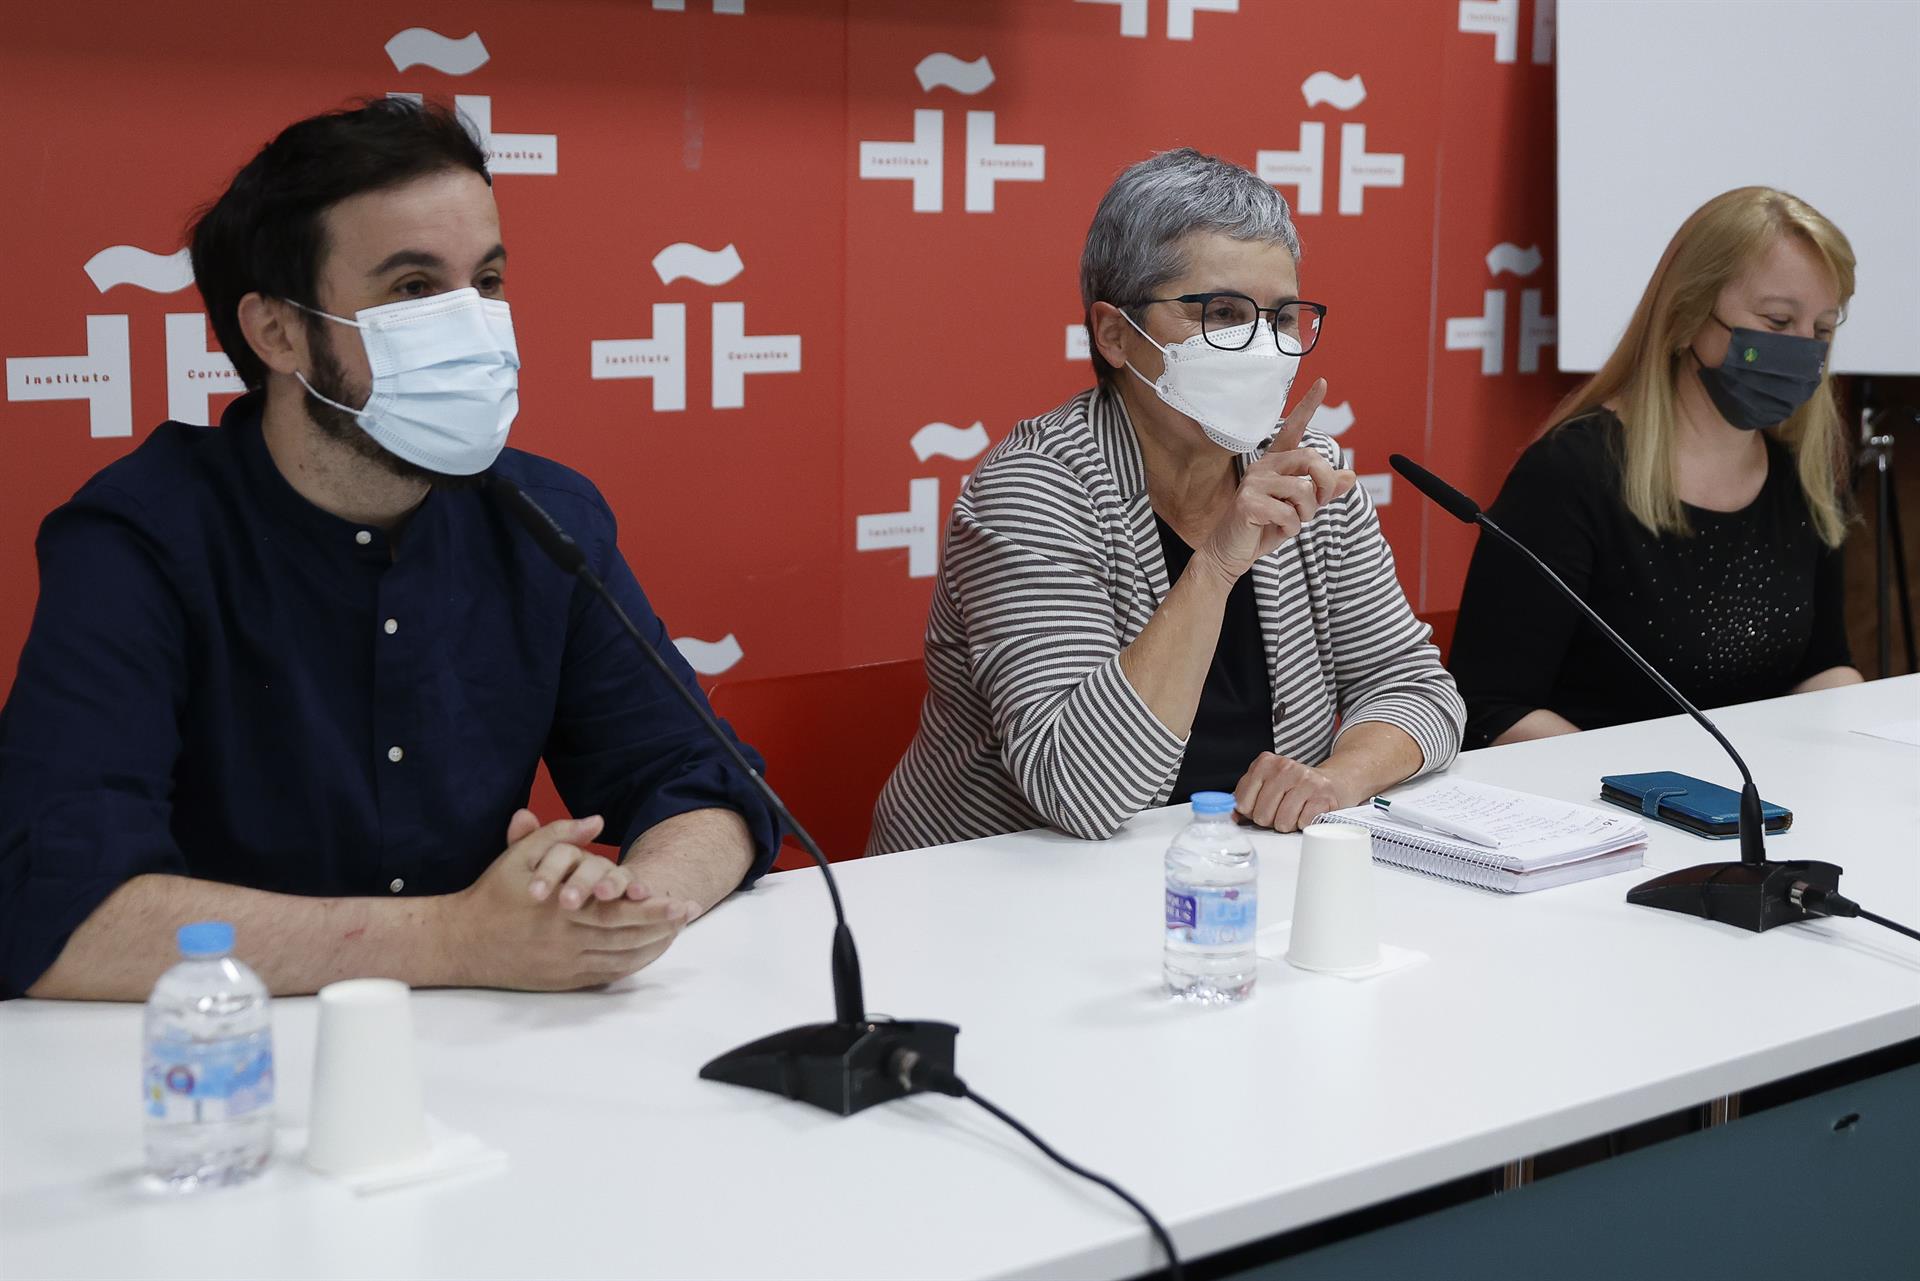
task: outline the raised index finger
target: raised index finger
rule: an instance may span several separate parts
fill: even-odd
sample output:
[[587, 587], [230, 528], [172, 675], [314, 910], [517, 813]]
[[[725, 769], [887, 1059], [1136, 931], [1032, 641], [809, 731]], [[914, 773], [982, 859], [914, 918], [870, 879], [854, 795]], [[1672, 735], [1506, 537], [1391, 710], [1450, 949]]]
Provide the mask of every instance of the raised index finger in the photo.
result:
[[1312, 385], [1290, 413], [1284, 419], [1280, 430], [1273, 438], [1268, 447], [1268, 452], [1292, 450], [1298, 448], [1314, 414], [1324, 399], [1328, 389], [1325, 378], [1318, 378]]

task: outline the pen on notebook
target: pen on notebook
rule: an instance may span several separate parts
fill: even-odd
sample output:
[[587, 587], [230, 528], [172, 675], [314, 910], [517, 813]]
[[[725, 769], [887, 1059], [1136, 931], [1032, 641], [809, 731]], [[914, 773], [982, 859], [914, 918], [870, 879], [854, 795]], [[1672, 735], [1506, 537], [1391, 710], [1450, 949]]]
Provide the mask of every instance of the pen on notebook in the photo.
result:
[[1376, 795], [1371, 803], [1378, 810], [1399, 821], [1490, 848], [1498, 848], [1502, 843], [1498, 838], [1478, 829], [1427, 813], [1404, 802], [1394, 802]]

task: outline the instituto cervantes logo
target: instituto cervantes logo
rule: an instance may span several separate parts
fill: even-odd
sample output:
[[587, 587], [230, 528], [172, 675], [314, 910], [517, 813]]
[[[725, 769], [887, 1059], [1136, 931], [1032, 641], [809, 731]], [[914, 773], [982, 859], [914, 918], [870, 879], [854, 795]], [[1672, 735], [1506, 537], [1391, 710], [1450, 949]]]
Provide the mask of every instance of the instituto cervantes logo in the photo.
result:
[[[930, 578], [937, 572], [944, 514], [940, 494], [939, 477], [922, 477], [909, 480], [909, 502], [905, 511], [858, 515], [855, 524], [855, 551], [906, 550], [909, 579]], [[917, 459], [923, 464], [938, 456], [966, 462], [986, 451], [990, 442], [984, 424], [977, 420], [964, 429], [945, 422], [927, 423], [912, 434], [909, 443]]]
[[[860, 141], [858, 175], [861, 179], [910, 182], [912, 210], [917, 213], [939, 213], [945, 208], [945, 110], [924, 107], [913, 112], [913, 138], [906, 141]], [[992, 213], [995, 209], [997, 184], [1004, 182], [1039, 182], [1045, 179], [1045, 146], [1040, 144], [999, 143], [994, 110], [967, 110], [965, 123], [963, 207], [969, 213]], [[965, 96], [978, 95], [996, 82], [988, 57], [964, 60], [950, 53], [936, 52], [920, 60], [914, 71], [923, 93], [943, 88]]]
[[[1479, 350], [1482, 376], [1494, 376], [1503, 373], [1508, 292], [1501, 288], [1484, 289], [1481, 315], [1447, 317], [1444, 328], [1444, 348], [1450, 351]], [[1541, 347], [1557, 342], [1557, 318], [1543, 315], [1543, 290], [1538, 288], [1521, 289], [1517, 347], [1517, 371], [1525, 375], [1539, 371]], [[1504, 241], [1489, 251], [1485, 258], [1490, 277], [1509, 272], [1522, 280], [1533, 276], [1544, 260], [1538, 246], [1523, 247]]]
[[[467, 119], [487, 151], [489, 172], [496, 174], [557, 174], [557, 135], [496, 132], [493, 127], [493, 101], [490, 95], [456, 94], [454, 108]], [[425, 66], [449, 76], [467, 76], [490, 61], [491, 56], [477, 30], [457, 40], [427, 28], [415, 27], [399, 31], [383, 46], [396, 71], [405, 71], [414, 66]], [[398, 92], [388, 95], [420, 101], [422, 95], [416, 92]]]
[[[657, 412], [683, 411], [687, 406], [687, 303], [652, 303], [652, 335], [644, 339], [592, 340], [591, 345], [591, 377], [595, 379], [652, 379], [652, 408]], [[747, 376], [801, 370], [801, 336], [797, 334], [749, 335], [746, 331], [745, 303], [737, 301], [718, 301], [711, 303], [711, 404], [714, 409], [744, 408]], [[652, 266], [664, 286], [685, 278], [713, 288], [732, 281], [746, 269], [736, 247], [730, 243], [719, 250], [708, 250], [694, 244], [679, 241], [666, 247], [653, 257]]]
[[[1163, 0], [1165, 12], [1165, 33], [1167, 40], [1194, 40], [1195, 18], [1196, 12], [1235, 13], [1239, 12], [1239, 0]], [[1119, 8], [1119, 32], [1122, 37], [1145, 38], [1149, 35], [1151, 0], [1077, 0], [1078, 3], [1110, 6]]]
[[[86, 351], [78, 355], [9, 357], [5, 363], [8, 401], [82, 400], [87, 403], [91, 438], [130, 437], [133, 433], [131, 370], [131, 314], [89, 314], [85, 319]], [[209, 421], [209, 397], [245, 390], [228, 359], [218, 351], [209, 350], [204, 312], [166, 312], [164, 326], [169, 419], [199, 425]], [[163, 255], [122, 243], [100, 250], [82, 268], [100, 294], [122, 285], [157, 294], [178, 293], [193, 284], [188, 250]]]
[[[1300, 126], [1300, 148], [1293, 151], [1257, 150], [1253, 169], [1264, 182], [1296, 190], [1291, 206], [1294, 216], [1311, 216], [1323, 213], [1327, 147], [1325, 122], [1304, 120]], [[1356, 121], [1341, 123], [1337, 212], [1355, 217], [1363, 212], [1366, 189], [1403, 187], [1406, 161], [1403, 154], [1368, 152], [1366, 125]], [[1300, 86], [1307, 107], [1329, 106], [1344, 113], [1363, 103], [1368, 93], [1360, 74], [1344, 77], [1323, 69], [1308, 76]], [[1090, 359], [1090, 338], [1082, 321], [1065, 324], [1065, 356], [1070, 362]]]
[[[1299, 125], [1299, 147], [1294, 150], [1258, 150], [1254, 170], [1270, 185], [1295, 188], [1294, 213], [1303, 216], [1319, 215], [1323, 211], [1325, 177], [1328, 157], [1327, 122], [1307, 119]], [[1403, 187], [1405, 174], [1405, 154], [1367, 151], [1367, 125], [1359, 122], [1344, 122], [1340, 125], [1337, 212], [1348, 217], [1363, 214], [1366, 189]], [[1328, 106], [1342, 112], [1352, 111], [1366, 99], [1366, 89], [1359, 74], [1344, 78], [1325, 70], [1313, 73], [1302, 83], [1301, 91], [1307, 107]]]

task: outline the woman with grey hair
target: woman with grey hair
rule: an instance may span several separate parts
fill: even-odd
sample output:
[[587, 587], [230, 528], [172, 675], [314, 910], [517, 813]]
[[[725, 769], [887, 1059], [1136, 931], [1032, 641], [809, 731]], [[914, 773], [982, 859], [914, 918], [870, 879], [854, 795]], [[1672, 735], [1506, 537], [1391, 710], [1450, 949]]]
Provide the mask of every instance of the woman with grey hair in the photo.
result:
[[1137, 812], [1205, 790], [1231, 791], [1249, 821], [1286, 831], [1453, 759], [1462, 738], [1464, 704], [1401, 592], [1373, 507], [1327, 436], [1307, 430], [1327, 387], [1317, 379], [1284, 421], [1281, 415], [1297, 366], [1316, 344], [1326, 307], [1299, 298], [1299, 241], [1284, 198], [1250, 171], [1184, 148], [1133, 164], [1109, 189], [1096, 211], [1083, 254], [1080, 279], [1098, 384], [1048, 414], [1022, 422], [980, 462], [953, 509], [925, 643], [929, 689], [917, 736], [878, 800], [870, 854], [1046, 825], [1089, 839], [1106, 838]]

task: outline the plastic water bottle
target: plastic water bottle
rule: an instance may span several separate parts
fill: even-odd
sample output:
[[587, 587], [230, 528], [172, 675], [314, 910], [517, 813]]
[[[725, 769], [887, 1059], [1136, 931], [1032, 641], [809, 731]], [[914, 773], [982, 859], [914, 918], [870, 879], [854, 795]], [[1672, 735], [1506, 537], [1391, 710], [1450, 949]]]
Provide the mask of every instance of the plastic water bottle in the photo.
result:
[[176, 938], [183, 959], [161, 976], [146, 1005], [144, 1079], [146, 1165], [149, 1176], [170, 1188], [183, 1191], [244, 1181], [263, 1170], [272, 1151], [274, 1086], [269, 993], [256, 973], [231, 956], [235, 929], [226, 922], [202, 922], [181, 927]]
[[1174, 840], [1166, 856], [1164, 975], [1168, 995], [1183, 1000], [1223, 1004], [1241, 1000], [1252, 993], [1257, 975], [1257, 927], [1258, 859], [1250, 839], [1233, 821], [1234, 798], [1226, 792], [1197, 792], [1191, 798], [1192, 820]]

